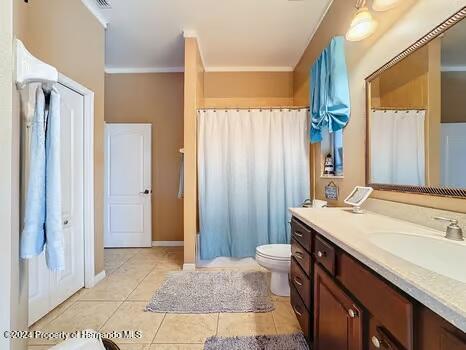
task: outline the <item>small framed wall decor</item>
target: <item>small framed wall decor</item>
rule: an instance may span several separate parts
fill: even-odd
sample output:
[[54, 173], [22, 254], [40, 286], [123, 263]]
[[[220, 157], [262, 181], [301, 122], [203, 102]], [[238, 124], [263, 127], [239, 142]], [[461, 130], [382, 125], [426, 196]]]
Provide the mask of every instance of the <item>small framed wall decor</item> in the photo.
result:
[[326, 186], [325, 187], [325, 198], [329, 200], [337, 200], [338, 198], [339, 193], [339, 189], [337, 185], [332, 181]]

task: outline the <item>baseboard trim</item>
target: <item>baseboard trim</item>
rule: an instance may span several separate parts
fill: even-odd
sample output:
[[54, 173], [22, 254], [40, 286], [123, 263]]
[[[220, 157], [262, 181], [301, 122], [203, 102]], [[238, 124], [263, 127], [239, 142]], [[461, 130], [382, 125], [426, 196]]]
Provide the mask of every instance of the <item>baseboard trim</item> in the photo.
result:
[[184, 263], [183, 266], [183, 271], [195, 271], [196, 267], [197, 266], [193, 263]]
[[184, 241], [152, 241], [152, 246], [155, 247], [179, 247], [184, 246]]
[[106, 275], [106, 274], [105, 270], [102, 270], [101, 272], [96, 275], [95, 276], [93, 282], [93, 286], [94, 286], [104, 279], [105, 279]]

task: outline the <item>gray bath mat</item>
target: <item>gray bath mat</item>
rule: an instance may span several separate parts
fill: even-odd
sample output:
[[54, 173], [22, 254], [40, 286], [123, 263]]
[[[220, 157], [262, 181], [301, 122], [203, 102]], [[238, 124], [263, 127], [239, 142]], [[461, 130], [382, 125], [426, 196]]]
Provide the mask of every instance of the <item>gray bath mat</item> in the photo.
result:
[[225, 338], [213, 336], [207, 339], [204, 345], [204, 350], [310, 350], [302, 333], [297, 333], [295, 334], [286, 335], [266, 336], [232, 337]]
[[170, 275], [165, 283], [160, 287], [146, 307], [146, 311], [165, 313], [210, 313], [233, 312], [268, 312], [274, 309], [270, 294], [267, 275], [266, 273], [253, 271], [255, 272], [178, 272]]

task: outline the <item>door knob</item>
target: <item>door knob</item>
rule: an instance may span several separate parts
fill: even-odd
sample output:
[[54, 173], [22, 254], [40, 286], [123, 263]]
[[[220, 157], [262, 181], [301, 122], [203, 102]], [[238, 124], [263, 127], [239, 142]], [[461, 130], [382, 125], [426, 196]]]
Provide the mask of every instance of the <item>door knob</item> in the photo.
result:
[[358, 317], [356, 316], [358, 315], [357, 312], [350, 308], [348, 311], [348, 315], [352, 318]]
[[379, 349], [381, 346], [382, 345], [380, 340], [375, 336], [372, 336], [371, 341], [375, 348]]
[[151, 193], [151, 191], [147, 189], [146, 189], [142, 192], [138, 192], [141, 194], [147, 194]]

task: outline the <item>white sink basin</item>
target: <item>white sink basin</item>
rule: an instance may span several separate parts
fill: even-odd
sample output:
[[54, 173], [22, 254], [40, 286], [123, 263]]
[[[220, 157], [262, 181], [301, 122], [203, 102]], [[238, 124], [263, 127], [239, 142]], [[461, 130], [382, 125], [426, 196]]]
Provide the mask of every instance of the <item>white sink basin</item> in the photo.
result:
[[442, 237], [428, 236], [393, 232], [372, 233], [369, 237], [371, 242], [380, 248], [396, 256], [421, 267], [461, 282], [466, 283], [466, 243], [448, 240]]

